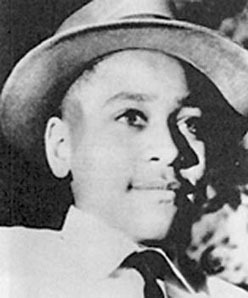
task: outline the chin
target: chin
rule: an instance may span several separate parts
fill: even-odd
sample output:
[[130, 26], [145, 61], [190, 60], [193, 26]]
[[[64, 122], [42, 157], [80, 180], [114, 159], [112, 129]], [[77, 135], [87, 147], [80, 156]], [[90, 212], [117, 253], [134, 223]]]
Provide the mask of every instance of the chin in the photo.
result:
[[157, 220], [152, 222], [150, 221], [143, 225], [139, 230], [137, 226], [135, 230], [137, 234], [135, 238], [137, 239], [137, 242], [152, 241], [159, 241], [165, 238], [169, 230], [171, 225], [171, 221], [169, 221], [169, 222], [163, 219], [163, 221], [159, 221]]

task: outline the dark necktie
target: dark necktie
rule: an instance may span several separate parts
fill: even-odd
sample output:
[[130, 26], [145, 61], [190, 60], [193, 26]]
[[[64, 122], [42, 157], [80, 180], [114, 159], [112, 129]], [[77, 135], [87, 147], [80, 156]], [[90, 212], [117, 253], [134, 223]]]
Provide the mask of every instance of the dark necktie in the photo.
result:
[[163, 256], [163, 255], [156, 251], [152, 250], [148, 250], [141, 252], [135, 252], [130, 255], [122, 262], [121, 267], [124, 268], [132, 268], [137, 270], [142, 276], [145, 282], [144, 289], [144, 298], [164, 298], [163, 292], [157, 282], [157, 280], [164, 280], [175, 283], [175, 279], [180, 288], [185, 288], [181, 281], [175, 276], [175, 274]]

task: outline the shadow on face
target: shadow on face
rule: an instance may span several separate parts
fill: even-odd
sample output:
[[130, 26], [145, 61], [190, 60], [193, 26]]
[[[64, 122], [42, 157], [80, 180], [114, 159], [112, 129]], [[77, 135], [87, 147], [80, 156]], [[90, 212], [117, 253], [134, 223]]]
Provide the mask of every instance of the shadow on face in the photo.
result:
[[[247, 130], [247, 120], [232, 109], [232, 107], [226, 104], [225, 100], [218, 90], [207, 78], [187, 64], [183, 64], [187, 75], [189, 88], [191, 91], [191, 96], [188, 103], [190, 105], [195, 105], [200, 106], [203, 116], [197, 127], [197, 136], [205, 143], [206, 166], [204, 174], [197, 183], [193, 190], [195, 194], [194, 204], [188, 200], [183, 192], [179, 194], [179, 199], [181, 203], [178, 211], [166, 240], [163, 244], [166, 250], [175, 252], [175, 248], [179, 254], [182, 264], [185, 260], [183, 255], [190, 240], [191, 228], [192, 223], [204, 212], [209, 212], [217, 210], [227, 202], [234, 208], [238, 206], [240, 199], [237, 190], [238, 181], [240, 181], [243, 171], [240, 166], [244, 160], [244, 151], [240, 145], [242, 138]], [[208, 201], [207, 188], [209, 184], [214, 188], [217, 194], [213, 200]]]

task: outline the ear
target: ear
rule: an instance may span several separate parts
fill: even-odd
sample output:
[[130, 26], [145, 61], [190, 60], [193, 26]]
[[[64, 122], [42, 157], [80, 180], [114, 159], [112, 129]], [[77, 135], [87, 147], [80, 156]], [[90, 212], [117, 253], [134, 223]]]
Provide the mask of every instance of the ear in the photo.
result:
[[51, 117], [47, 123], [45, 134], [45, 147], [47, 160], [50, 167], [54, 175], [58, 178], [63, 178], [67, 176], [70, 170], [70, 155], [71, 157], [70, 148], [70, 133], [68, 123], [57, 117]]

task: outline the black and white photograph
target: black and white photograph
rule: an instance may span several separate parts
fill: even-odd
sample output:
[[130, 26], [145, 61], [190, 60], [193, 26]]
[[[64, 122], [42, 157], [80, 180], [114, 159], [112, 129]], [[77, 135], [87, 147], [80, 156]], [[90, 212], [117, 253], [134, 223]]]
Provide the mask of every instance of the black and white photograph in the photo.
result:
[[0, 298], [248, 298], [248, 0], [0, 0]]

